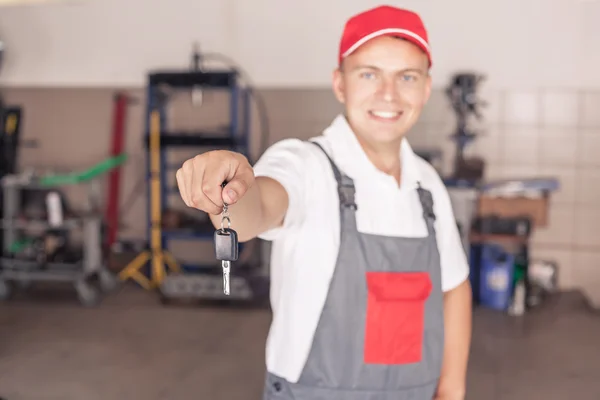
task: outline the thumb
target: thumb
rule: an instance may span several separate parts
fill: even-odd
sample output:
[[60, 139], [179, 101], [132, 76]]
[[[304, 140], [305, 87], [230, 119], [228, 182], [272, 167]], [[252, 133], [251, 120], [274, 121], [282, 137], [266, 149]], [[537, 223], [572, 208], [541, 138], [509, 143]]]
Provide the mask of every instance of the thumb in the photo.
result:
[[230, 183], [225, 185], [223, 189], [222, 196], [223, 202], [229, 205], [235, 204], [239, 198], [238, 194], [231, 187], [231, 181]]
[[222, 198], [224, 202], [230, 205], [237, 203], [246, 193], [253, 183], [254, 177], [252, 169], [248, 169], [243, 171], [239, 171], [234, 177], [233, 179], [225, 184], [224, 185], [222, 193]]

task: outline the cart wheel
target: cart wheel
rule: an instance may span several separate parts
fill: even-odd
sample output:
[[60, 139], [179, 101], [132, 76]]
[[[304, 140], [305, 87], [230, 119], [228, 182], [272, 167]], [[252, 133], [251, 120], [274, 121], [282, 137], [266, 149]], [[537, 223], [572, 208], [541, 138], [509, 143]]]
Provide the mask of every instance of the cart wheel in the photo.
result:
[[99, 303], [100, 297], [99, 291], [92, 286], [86, 283], [76, 283], [76, 289], [77, 293], [80, 303], [86, 307], [94, 307]]
[[0, 280], [0, 300], [3, 301], [7, 301], [11, 299], [13, 294], [14, 294], [14, 290], [11, 283], [5, 280]]
[[101, 290], [104, 292], [111, 292], [116, 289], [118, 285], [118, 281], [116, 276], [106, 269], [102, 269], [98, 272], [98, 276], [100, 283]]

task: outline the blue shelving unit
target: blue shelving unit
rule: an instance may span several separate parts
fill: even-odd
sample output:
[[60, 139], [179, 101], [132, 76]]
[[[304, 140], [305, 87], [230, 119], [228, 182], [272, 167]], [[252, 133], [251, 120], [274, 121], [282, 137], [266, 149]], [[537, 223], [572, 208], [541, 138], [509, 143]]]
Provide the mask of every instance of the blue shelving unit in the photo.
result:
[[[173, 195], [178, 195], [177, 187], [169, 187], [169, 174], [174, 174], [184, 161], [172, 163], [168, 162], [168, 151], [175, 148], [197, 148], [199, 154], [207, 148], [215, 148], [229, 149], [243, 154], [250, 159], [249, 141], [251, 125], [251, 104], [250, 91], [239, 83], [239, 73], [235, 70], [195, 71], [168, 71], [154, 72], [148, 75], [147, 90], [146, 131], [145, 139], [146, 149], [149, 149], [149, 131], [151, 110], [159, 109], [160, 115], [160, 193], [161, 214], [168, 208]], [[168, 87], [169, 91], [199, 89], [203, 91], [225, 91], [229, 93], [229, 123], [227, 135], [220, 132], [197, 131], [193, 132], [177, 132], [168, 130], [167, 109], [169, 98], [160, 91], [164, 87]], [[170, 240], [199, 240], [212, 241], [215, 228], [209, 223], [205, 226], [199, 226], [189, 229], [171, 231], [161, 230], [162, 249], [168, 252]], [[154, 200], [148, 188], [147, 196], [148, 212], [147, 236], [149, 241], [151, 233], [151, 212]], [[216, 264], [206, 265], [191, 265], [181, 264], [182, 269], [189, 271], [214, 270]], [[148, 183], [151, 178], [149, 157], [146, 165]]]

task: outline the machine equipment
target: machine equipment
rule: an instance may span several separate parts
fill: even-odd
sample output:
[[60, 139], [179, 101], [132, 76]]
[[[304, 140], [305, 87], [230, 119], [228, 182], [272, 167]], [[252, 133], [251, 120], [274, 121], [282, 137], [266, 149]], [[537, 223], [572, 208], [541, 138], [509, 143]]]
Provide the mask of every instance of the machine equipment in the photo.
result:
[[[213, 260], [207, 263], [181, 263], [175, 260], [170, 249], [173, 242], [188, 241], [209, 242], [213, 240], [215, 230], [206, 215], [186, 216], [176, 212], [172, 202], [173, 195], [180, 196], [169, 176], [173, 176], [184, 160], [171, 161], [168, 156], [176, 151], [193, 149], [194, 154], [213, 149], [228, 149], [242, 153], [250, 160], [251, 99], [257, 100], [262, 131], [262, 151], [267, 145], [267, 132], [268, 126], [264, 104], [254, 91], [241, 70], [226, 57], [218, 54], [200, 54], [196, 48], [192, 60], [192, 68], [188, 70], [155, 71], [149, 74], [147, 92], [147, 133], [145, 143], [148, 153], [148, 247], [119, 273], [122, 280], [132, 279], [146, 289], [159, 289], [162, 300], [182, 298], [244, 300], [251, 301], [268, 293], [268, 279], [263, 273], [260, 252], [263, 247], [256, 240], [240, 247], [240, 260], [232, 270], [230, 283], [232, 296], [224, 296], [222, 270], [212, 251], [208, 254]], [[178, 131], [170, 129], [167, 119], [170, 96], [182, 91], [190, 91], [193, 106], [199, 107], [204, 105], [211, 92], [219, 91], [227, 93], [229, 98], [229, 123], [225, 130], [219, 131], [210, 130]], [[203, 62], [216, 60], [228, 64], [226, 68], [219, 69], [206, 67]], [[152, 266], [150, 272], [145, 272], [148, 261]]]
[[[111, 290], [116, 286], [117, 280], [104, 264], [102, 240], [103, 214], [99, 207], [99, 189], [96, 178], [125, 161], [126, 157], [122, 155], [102, 162], [84, 172], [64, 175], [25, 172], [18, 174], [7, 174], [2, 179], [3, 204], [1, 226], [3, 234], [2, 243], [3, 253], [0, 259], [0, 299], [8, 300], [14, 292], [16, 282], [26, 287], [35, 282], [65, 282], [73, 285], [82, 304], [86, 306], [96, 305], [100, 299], [100, 292], [92, 282], [95, 278], [99, 281], [102, 292]], [[76, 210], [69, 205], [61, 188], [73, 184], [88, 185], [88, 205], [82, 209]]]
[[478, 136], [470, 123], [473, 116], [479, 120], [483, 117], [479, 109], [487, 104], [477, 97], [477, 90], [484, 77], [476, 73], [462, 72], [454, 75], [451, 80], [446, 92], [456, 116], [457, 125], [452, 138], [456, 144], [456, 151], [453, 172], [444, 179], [450, 197], [465, 253], [470, 256], [470, 242], [469, 238], [472, 222], [476, 213], [479, 193], [478, 186], [484, 174], [484, 160], [477, 157], [466, 158], [465, 153], [466, 147]]
[[482, 159], [478, 158], [465, 158], [465, 147], [476, 138], [477, 134], [469, 124], [471, 116], [477, 119], [483, 118], [479, 108], [486, 106], [485, 102], [478, 98], [477, 93], [478, 86], [484, 80], [484, 76], [476, 73], [458, 73], [453, 76], [450, 85], [446, 88], [446, 93], [456, 114], [457, 120], [457, 124], [455, 132], [452, 137], [456, 144], [456, 151], [453, 175], [452, 179], [462, 179], [472, 181], [480, 180], [483, 176], [484, 170], [484, 163]]

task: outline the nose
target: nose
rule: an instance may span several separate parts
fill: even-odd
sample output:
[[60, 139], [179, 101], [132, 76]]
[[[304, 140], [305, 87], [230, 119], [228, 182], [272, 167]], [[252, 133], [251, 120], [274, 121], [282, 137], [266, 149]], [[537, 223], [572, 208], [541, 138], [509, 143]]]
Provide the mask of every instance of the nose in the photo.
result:
[[381, 80], [380, 90], [380, 94], [386, 102], [391, 102], [397, 100], [397, 95], [398, 97], [396, 85], [394, 80], [386, 77], [386, 78]]

